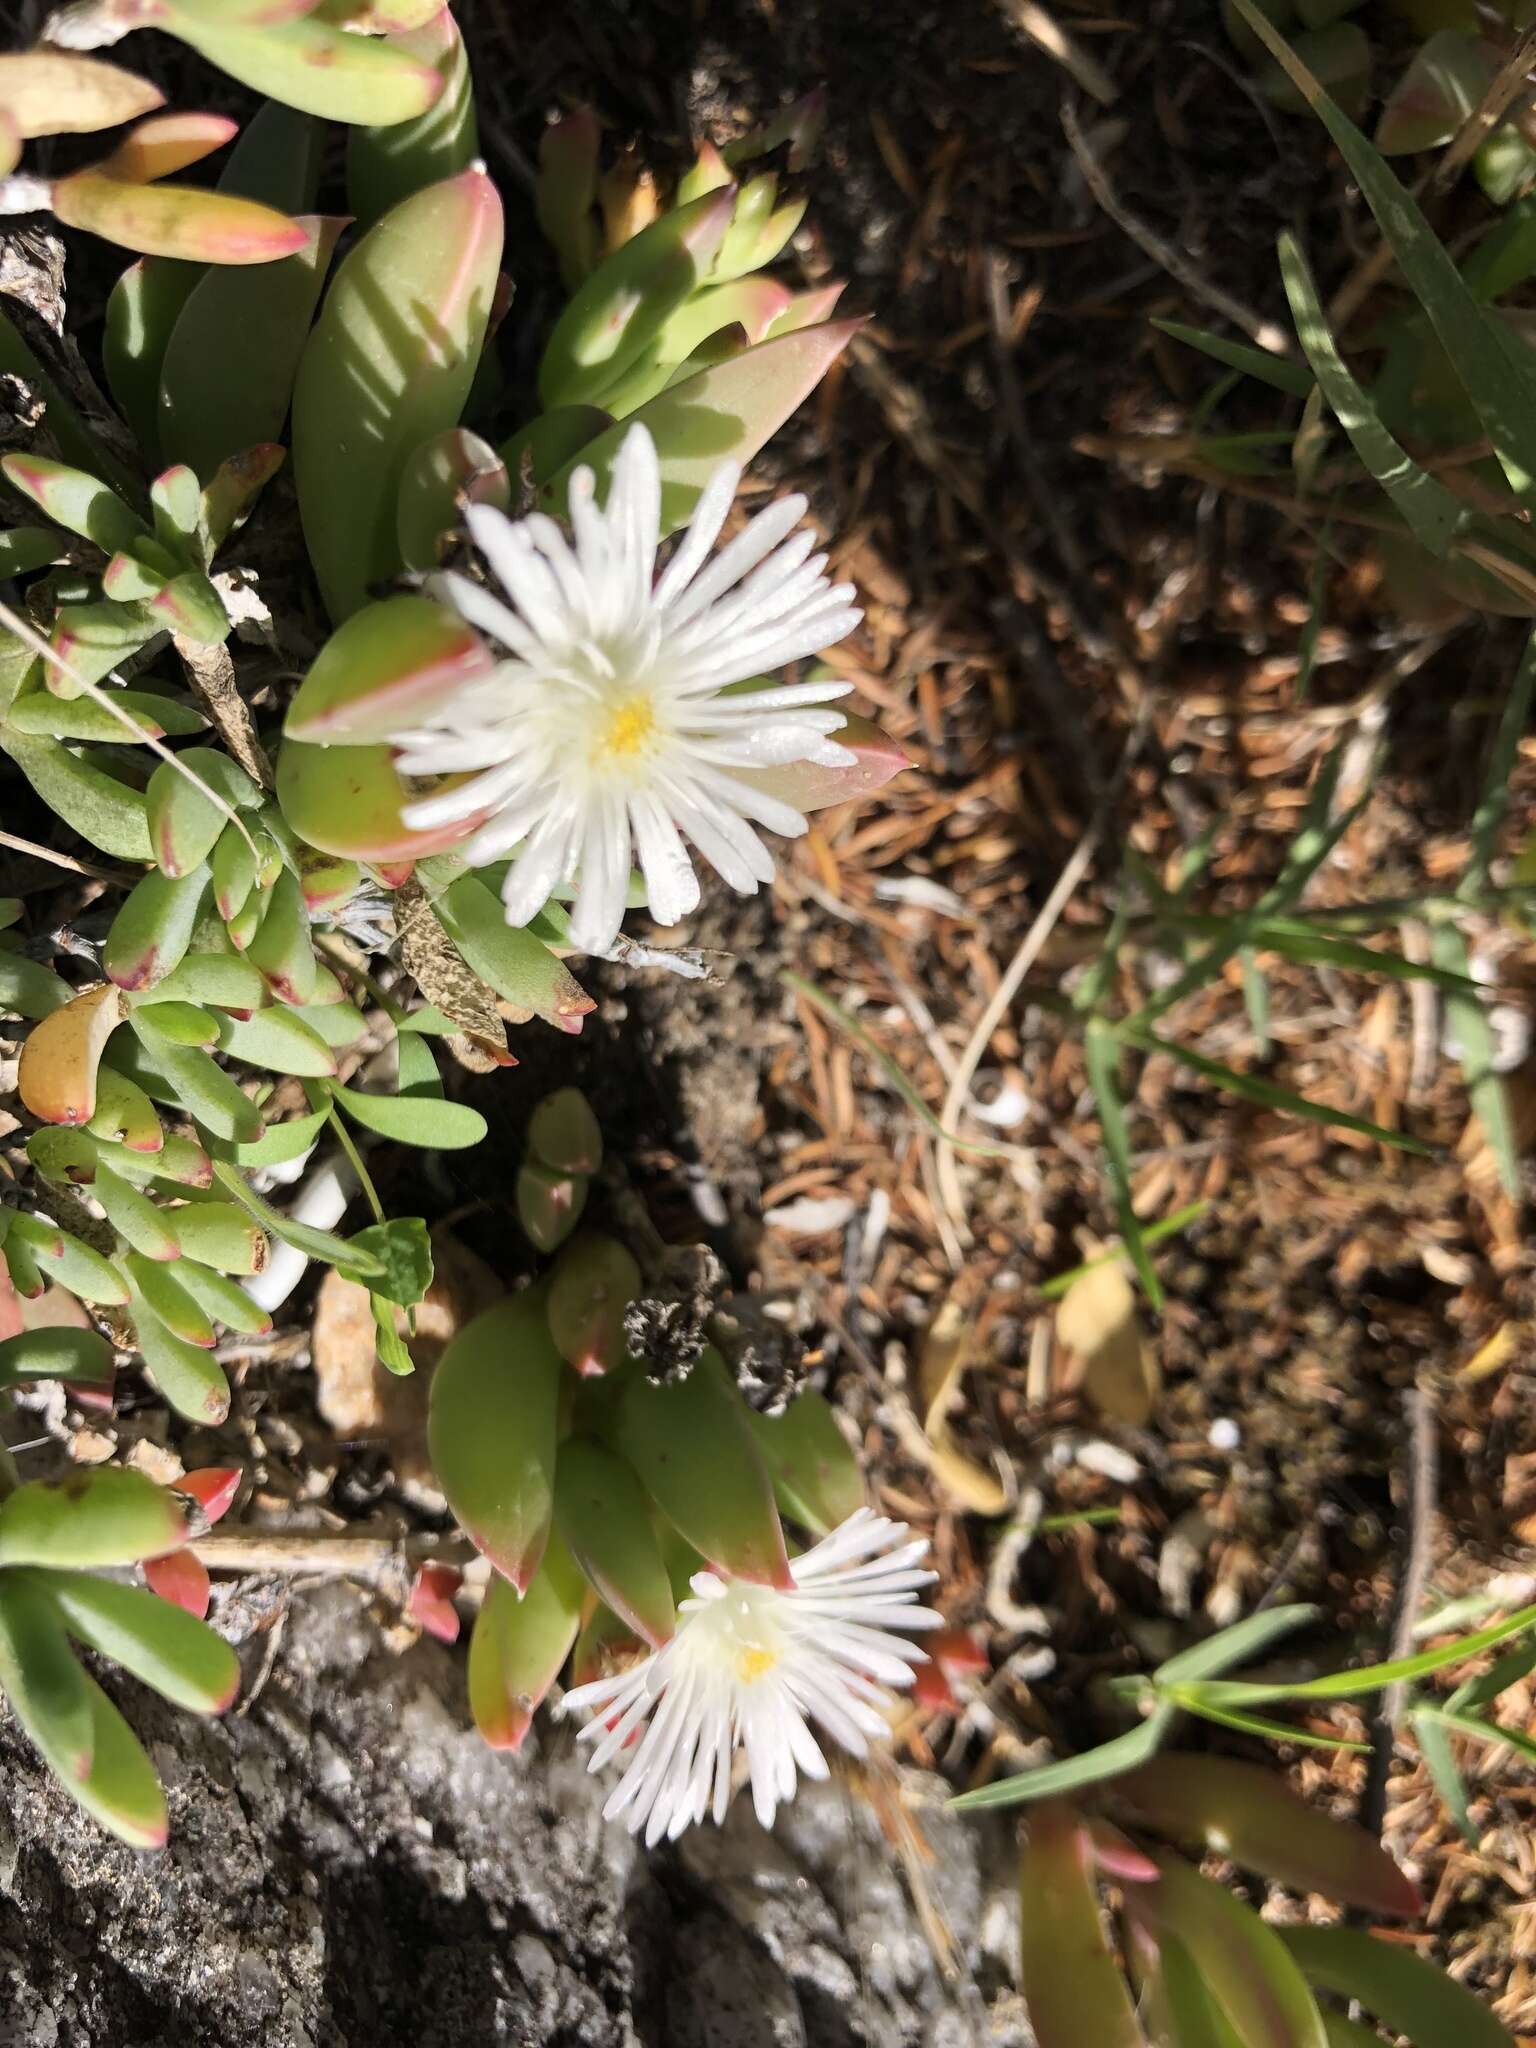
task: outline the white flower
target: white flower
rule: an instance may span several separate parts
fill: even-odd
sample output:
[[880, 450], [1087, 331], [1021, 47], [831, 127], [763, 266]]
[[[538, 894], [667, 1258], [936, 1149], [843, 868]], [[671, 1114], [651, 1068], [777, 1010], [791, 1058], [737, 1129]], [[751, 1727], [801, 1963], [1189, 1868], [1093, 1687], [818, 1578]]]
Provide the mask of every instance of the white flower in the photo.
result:
[[484, 820], [459, 851], [474, 866], [517, 852], [503, 891], [508, 923], [525, 925], [559, 886], [576, 880], [571, 939], [582, 951], [606, 952], [619, 933], [632, 855], [638, 856], [653, 917], [669, 926], [698, 906], [699, 886], [683, 833], [732, 887], [751, 894], [774, 873], [756, 826], [794, 837], [807, 829], [802, 812], [752, 783], [751, 772], [803, 761], [841, 768], [857, 758], [830, 740], [844, 716], [824, 707], [851, 687], [838, 681], [734, 688], [834, 644], [860, 620], [851, 585], [830, 585], [809, 529], [793, 532], [807, 506], [798, 494], [775, 501], [711, 559], [741, 473], [729, 462], [715, 472], [659, 576], [661, 481], [650, 433], [633, 426], [615, 458], [606, 506], [597, 507], [591, 470], [575, 470], [568, 495], [574, 546], [544, 513], [515, 522], [487, 505], [468, 508], [468, 528], [508, 601], [455, 574], [439, 584], [460, 614], [507, 651], [492, 674], [454, 689], [420, 725], [392, 734], [399, 768], [415, 777], [470, 772], [469, 781], [406, 807], [404, 821], [419, 830], [477, 816]]
[[598, 1771], [640, 1739], [603, 1813], [645, 1833], [646, 1845], [675, 1836], [710, 1812], [722, 1822], [729, 1802], [734, 1753], [744, 1749], [758, 1818], [769, 1827], [779, 1803], [794, 1796], [798, 1774], [825, 1779], [829, 1767], [808, 1724], [813, 1721], [854, 1756], [866, 1755], [869, 1740], [887, 1734], [888, 1686], [906, 1686], [926, 1654], [890, 1631], [940, 1626], [942, 1617], [915, 1604], [918, 1591], [937, 1577], [921, 1566], [928, 1540], [910, 1538], [906, 1526], [861, 1509], [831, 1535], [791, 1563], [792, 1591], [700, 1572], [691, 1580], [694, 1597], [680, 1602], [678, 1631], [662, 1649], [627, 1670], [568, 1692], [561, 1713], [591, 1708], [595, 1716], [577, 1739], [596, 1744], [588, 1769]]

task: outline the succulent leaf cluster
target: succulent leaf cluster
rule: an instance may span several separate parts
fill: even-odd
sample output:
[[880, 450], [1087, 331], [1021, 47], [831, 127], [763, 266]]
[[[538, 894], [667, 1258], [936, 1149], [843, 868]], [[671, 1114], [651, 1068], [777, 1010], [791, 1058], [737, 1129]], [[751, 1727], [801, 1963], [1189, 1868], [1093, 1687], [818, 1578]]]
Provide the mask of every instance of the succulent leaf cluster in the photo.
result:
[[643, 1292], [641, 1265], [621, 1237], [577, 1225], [603, 1158], [598, 1124], [584, 1095], [567, 1087], [544, 1099], [533, 1112], [517, 1192], [519, 1218], [538, 1249], [557, 1254], [547, 1274], [474, 1320], [450, 1344], [432, 1378], [429, 1442], [435, 1472], [461, 1527], [494, 1568], [489, 1591], [475, 1622], [470, 1655], [470, 1701], [477, 1724], [494, 1747], [518, 1747], [537, 1705], [570, 1657], [575, 1685], [668, 1642], [677, 1625], [677, 1600], [701, 1568], [780, 1588], [790, 1584], [783, 1516], [812, 1537], [830, 1533], [864, 1503], [858, 1463], [823, 1396], [803, 1388], [778, 1415], [750, 1410], [720, 1351], [712, 1345], [663, 1382], [630, 1350], [626, 1314]]

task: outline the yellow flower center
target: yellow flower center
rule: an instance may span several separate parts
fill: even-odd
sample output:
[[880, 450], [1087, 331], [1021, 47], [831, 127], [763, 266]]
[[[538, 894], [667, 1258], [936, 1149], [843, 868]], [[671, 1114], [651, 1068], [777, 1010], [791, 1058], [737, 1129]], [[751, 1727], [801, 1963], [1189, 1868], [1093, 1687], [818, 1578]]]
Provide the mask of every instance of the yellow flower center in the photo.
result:
[[635, 695], [626, 700], [612, 712], [600, 743], [601, 751], [619, 759], [631, 758], [641, 752], [655, 731], [656, 719], [652, 699], [645, 695]]
[[780, 1658], [776, 1651], [755, 1646], [744, 1645], [738, 1651], [736, 1657], [736, 1676], [744, 1685], [753, 1683], [775, 1668]]

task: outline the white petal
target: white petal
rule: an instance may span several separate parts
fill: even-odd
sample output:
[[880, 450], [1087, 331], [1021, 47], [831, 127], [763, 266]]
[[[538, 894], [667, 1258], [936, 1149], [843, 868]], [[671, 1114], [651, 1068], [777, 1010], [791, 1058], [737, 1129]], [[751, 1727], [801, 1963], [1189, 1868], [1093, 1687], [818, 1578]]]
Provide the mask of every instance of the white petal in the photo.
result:
[[631, 800], [630, 812], [640, 865], [644, 876], [650, 913], [660, 925], [673, 926], [697, 908], [700, 898], [700, 886], [690, 858], [673, 821], [654, 797], [646, 794]]
[[686, 530], [655, 588], [654, 597], [657, 607], [666, 607], [688, 585], [703, 563], [720, 532], [739, 486], [741, 472], [738, 465], [726, 461], [716, 469], [702, 492]]
[[502, 889], [504, 910], [508, 925], [519, 927], [527, 925], [547, 901], [555, 886], [563, 879], [568, 864], [573, 823], [568, 810], [550, 810], [539, 823], [509, 871]]
[[765, 508], [729, 543], [689, 585], [670, 608], [671, 624], [679, 624], [695, 615], [734, 584], [774, 549], [798, 522], [806, 510], [807, 500], [799, 494], [791, 494]]

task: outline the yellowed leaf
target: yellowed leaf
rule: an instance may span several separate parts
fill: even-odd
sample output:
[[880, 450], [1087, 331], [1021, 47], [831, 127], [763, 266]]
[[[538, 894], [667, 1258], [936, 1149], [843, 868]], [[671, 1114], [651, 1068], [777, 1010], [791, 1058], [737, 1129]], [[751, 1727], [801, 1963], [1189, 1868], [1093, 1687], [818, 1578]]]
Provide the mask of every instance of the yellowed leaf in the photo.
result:
[[164, 103], [164, 95], [153, 84], [113, 64], [65, 50], [37, 49], [0, 55], [0, 105], [23, 137], [101, 131], [150, 112]]
[[966, 1510], [986, 1516], [995, 1516], [1005, 1512], [1010, 1498], [995, 1471], [981, 1465], [958, 1448], [946, 1424], [930, 1434], [932, 1471], [946, 1489]]
[[114, 983], [106, 983], [82, 993], [35, 1025], [21, 1051], [17, 1087], [25, 1107], [42, 1122], [81, 1126], [94, 1115], [98, 1068], [103, 1048], [125, 1013], [122, 993]]
[[978, 1463], [959, 1447], [946, 1419], [958, 1401], [961, 1378], [975, 1356], [974, 1319], [953, 1293], [939, 1307], [927, 1329], [917, 1359], [918, 1407], [929, 1448], [928, 1463], [936, 1478], [964, 1509], [989, 1516], [1005, 1512], [1009, 1497], [996, 1472]]
[[1507, 1322], [1500, 1325], [1459, 1370], [1458, 1376], [1463, 1379], [1474, 1381], [1490, 1376], [1504, 1367], [1519, 1348], [1519, 1327]]
[[1156, 1364], [1140, 1328], [1134, 1291], [1118, 1258], [1084, 1272], [1065, 1293], [1056, 1313], [1057, 1340], [1078, 1361], [1074, 1379], [1102, 1415], [1117, 1421], [1138, 1425], [1148, 1420], [1159, 1387]]
[[972, 1318], [952, 1293], [939, 1307], [926, 1330], [917, 1359], [918, 1406], [926, 1435], [932, 1438], [939, 1423], [950, 1411], [958, 1398], [959, 1382], [972, 1357]]

